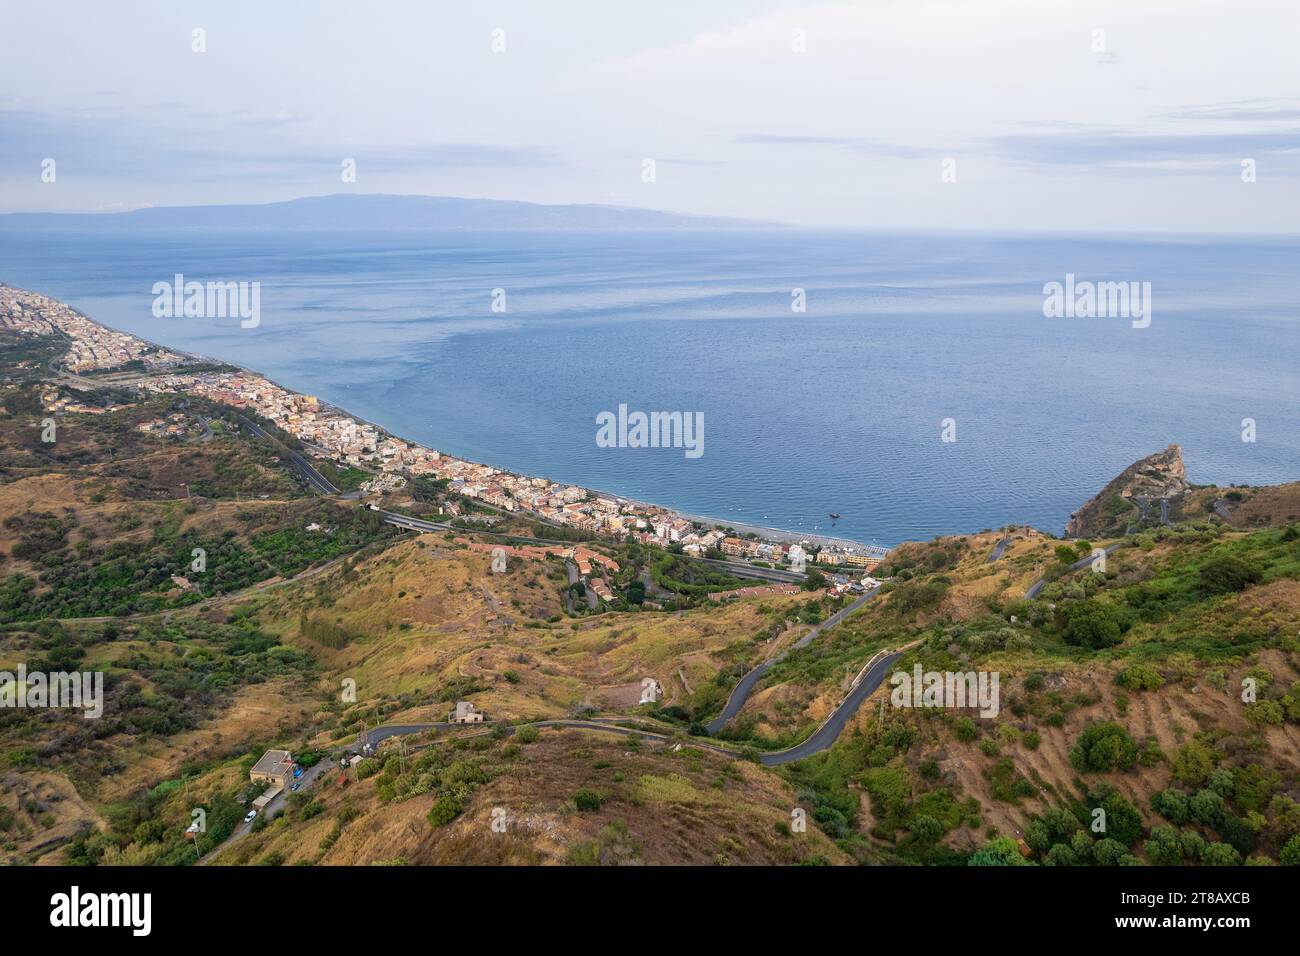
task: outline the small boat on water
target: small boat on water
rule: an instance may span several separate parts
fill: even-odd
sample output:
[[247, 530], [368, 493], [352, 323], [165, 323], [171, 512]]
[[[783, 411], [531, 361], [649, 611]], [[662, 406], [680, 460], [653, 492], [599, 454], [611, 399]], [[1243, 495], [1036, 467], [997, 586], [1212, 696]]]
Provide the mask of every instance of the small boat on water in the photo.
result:
[[840, 517], [839, 513], [831, 512], [828, 516], [833, 520], [838, 520]]

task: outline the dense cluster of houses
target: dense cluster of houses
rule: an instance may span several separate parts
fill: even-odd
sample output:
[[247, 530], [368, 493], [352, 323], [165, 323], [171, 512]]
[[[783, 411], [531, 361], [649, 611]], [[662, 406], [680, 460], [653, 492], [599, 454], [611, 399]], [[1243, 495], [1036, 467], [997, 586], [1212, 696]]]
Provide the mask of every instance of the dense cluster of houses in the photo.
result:
[[[68, 365], [71, 370], [111, 367], [148, 356], [149, 368], [162, 371], [137, 383], [143, 392], [186, 392], [258, 414], [335, 461], [377, 472], [364, 491], [381, 494], [399, 489], [408, 477], [431, 476], [447, 480], [449, 492], [510, 512], [524, 512], [564, 526], [665, 547], [678, 545], [685, 553], [700, 556], [711, 552], [776, 565], [791, 562], [802, 549], [800, 545], [725, 534], [669, 510], [539, 478], [515, 474], [450, 456], [391, 435], [309, 395], [291, 392], [255, 373], [242, 371], [184, 374], [167, 369], [182, 362], [182, 357], [100, 326], [53, 299], [0, 286], [0, 323], [35, 335], [57, 329], [71, 340]], [[826, 546], [816, 553], [817, 564], [871, 571], [882, 555], [872, 549]]]
[[63, 334], [70, 342], [62, 364], [71, 372], [78, 373], [116, 368], [139, 360], [152, 368], [184, 362], [183, 356], [160, 349], [133, 336], [106, 328], [92, 321], [63, 303], [39, 294], [0, 285], [0, 328], [25, 334], [41, 336]]

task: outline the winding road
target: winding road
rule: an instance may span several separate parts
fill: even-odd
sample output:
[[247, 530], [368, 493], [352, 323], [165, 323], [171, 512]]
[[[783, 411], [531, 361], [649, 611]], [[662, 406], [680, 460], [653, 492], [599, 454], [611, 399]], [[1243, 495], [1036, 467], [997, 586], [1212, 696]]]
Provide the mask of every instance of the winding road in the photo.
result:
[[987, 558], [986, 563], [994, 563], [1002, 557], [1006, 549], [1013, 539], [1009, 536], [999, 540]]
[[[900, 656], [899, 652], [880, 652], [861, 673], [848, 694], [827, 719], [805, 740], [787, 749], [757, 754], [756, 761], [765, 766], [778, 766], [804, 759], [831, 747], [846, 725], [862, 704], [880, 685], [891, 664]], [[508, 727], [504, 733], [512, 736], [520, 726], [531, 726], [539, 728], [578, 729], [645, 739], [665, 745], [675, 742], [674, 735], [597, 720], [555, 719]], [[381, 742], [392, 737], [432, 730], [442, 731], [468, 726], [442, 723], [392, 725], [375, 728], [366, 735], [366, 743], [372, 751]], [[734, 749], [700, 738], [691, 738], [687, 745], [734, 759], [740, 759], [746, 755]]]
[[719, 716], [705, 726], [710, 734], [717, 734], [743, 707], [754, 687], [762, 676], [791, 652], [805, 647], [825, 630], [835, 626], [860, 608], [879, 592], [879, 585], [813, 628], [810, 632], [777, 655], [762, 662], [743, 676], [730, 695]]
[[[847, 694], [822, 724], [806, 740], [786, 749], [758, 754], [757, 761], [766, 766], [778, 766], [804, 759], [830, 748], [862, 704], [882, 683], [889, 668], [901, 655], [900, 649], [879, 652], [865, 664]], [[740, 711], [760, 678], [792, 651], [806, 646], [825, 630], [838, 625], [879, 593], [879, 585], [831, 616], [778, 655], [761, 663], [744, 675], [732, 692], [719, 716], [706, 726], [710, 734], [716, 734]], [[546, 720], [534, 722], [530, 726], [590, 730], [627, 736], [635, 735], [667, 745], [674, 739], [670, 734], [636, 729], [595, 718], [587, 720]], [[416, 733], [431, 729], [442, 731], [462, 725], [439, 723], [394, 725], [375, 728], [366, 735], [365, 743], [370, 751], [384, 740], [394, 736]], [[690, 745], [732, 758], [745, 756], [732, 748], [692, 737]], [[994, 561], [1001, 557], [1011, 538], [999, 542], [989, 560]], [[1082, 567], [1094, 559], [1090, 556], [1071, 567]], [[1031, 589], [1036, 594], [1045, 581], [1039, 580]], [[505, 731], [512, 735], [517, 728], [512, 726]], [[1119, 546], [1112, 544], [1107, 553]]]

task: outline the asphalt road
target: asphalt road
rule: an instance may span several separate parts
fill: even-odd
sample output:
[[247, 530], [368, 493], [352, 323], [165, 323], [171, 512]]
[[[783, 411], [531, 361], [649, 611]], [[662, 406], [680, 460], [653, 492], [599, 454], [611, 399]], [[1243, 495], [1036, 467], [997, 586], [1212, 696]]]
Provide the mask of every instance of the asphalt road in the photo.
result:
[[[332, 759], [325, 757], [312, 767], [306, 769], [298, 780], [300, 792], [308, 790], [313, 782], [322, 774], [331, 770], [337, 769]], [[200, 863], [204, 862], [216, 852], [241, 839], [250, 833], [254, 820], [246, 823], [241, 821], [227, 839], [204, 854]], [[291, 791], [286, 787], [258, 813], [270, 822], [287, 804], [287, 798]]]
[[760, 755], [759, 762], [768, 766], [780, 765], [800, 760], [829, 748], [834, 743], [847, 723], [854, 715], [861, 705], [881, 684], [889, 668], [901, 655], [897, 652], [886, 655], [871, 666], [824, 723], [806, 740], [788, 749]]
[[703, 558], [698, 560], [705, 564], [725, 570], [737, 577], [747, 578], [770, 581], [780, 583], [791, 583], [798, 584], [803, 582], [808, 575], [776, 568], [759, 568], [744, 562], [715, 559]]
[[[883, 655], [869, 667], [843, 700], [817, 730], [804, 741], [784, 750], [758, 754], [757, 761], [766, 766], [777, 766], [800, 760], [830, 748], [865, 700], [879, 687], [893, 662], [901, 656], [898, 651]], [[596, 720], [557, 719], [538, 721], [530, 725], [540, 728], [578, 729], [625, 736], [634, 736], [666, 745], [675, 741], [670, 735], [649, 730], [642, 730]], [[384, 726], [367, 733], [367, 741], [372, 749], [382, 741], [391, 737], [433, 729], [441, 731], [466, 726], [444, 723]], [[700, 738], [691, 738], [686, 745], [732, 758], [739, 758], [743, 755], [735, 750]], [[514, 726], [507, 728], [506, 735], [513, 735], [518, 728]]]
[[[1026, 592], [1025, 599], [1031, 599], [1037, 596], [1046, 583], [1046, 578], [1040, 578], [1032, 584]], [[1091, 564], [1094, 558], [1091, 554], [1072, 564], [1066, 569], [1066, 573], [1081, 569]], [[1122, 543], [1115, 543], [1104, 549], [1104, 553], [1108, 555], [1120, 547]]]
[[1001, 539], [995, 546], [988, 557], [986, 563], [993, 563], [1000, 559], [1010, 543], [1012, 539], [1008, 536]]
[[238, 418], [254, 435], [270, 442], [283, 450], [290, 462], [317, 492], [328, 495], [339, 494], [339, 490], [320, 474], [304, 455], [289, 448], [250, 419], [242, 415]]
[[744, 675], [732, 692], [718, 717], [706, 725], [710, 734], [716, 734], [741, 710], [757, 682], [770, 668], [783, 659], [792, 651], [806, 646], [826, 629], [836, 626], [866, 603], [880, 591], [877, 586], [813, 628], [810, 632], [776, 656], [761, 663]]

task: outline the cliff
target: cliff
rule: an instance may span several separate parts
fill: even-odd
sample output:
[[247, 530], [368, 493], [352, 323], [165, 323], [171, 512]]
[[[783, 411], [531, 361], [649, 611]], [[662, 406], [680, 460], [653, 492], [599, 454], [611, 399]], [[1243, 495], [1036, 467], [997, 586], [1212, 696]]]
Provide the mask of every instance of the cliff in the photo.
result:
[[1089, 538], [1121, 535], [1130, 524], [1146, 519], [1161, 521], [1161, 499], [1173, 504], [1181, 500], [1189, 489], [1181, 447], [1175, 443], [1162, 451], [1143, 458], [1131, 465], [1074, 513], [1066, 527], [1066, 536]]

